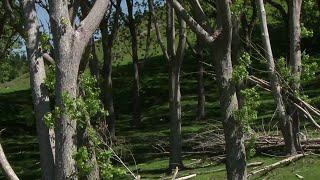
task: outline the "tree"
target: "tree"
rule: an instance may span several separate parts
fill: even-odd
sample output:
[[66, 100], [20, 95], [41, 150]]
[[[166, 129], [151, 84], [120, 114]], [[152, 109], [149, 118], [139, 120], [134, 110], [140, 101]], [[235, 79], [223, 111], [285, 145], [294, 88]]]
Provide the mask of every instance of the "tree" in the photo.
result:
[[103, 97], [103, 102], [105, 110], [108, 111], [108, 115], [106, 118], [106, 122], [105, 122], [108, 126], [108, 128], [109, 134], [112, 139], [115, 139], [115, 122], [116, 122], [113, 102], [112, 79], [112, 60], [113, 58], [112, 53], [112, 49], [114, 42], [115, 38], [117, 37], [117, 33], [119, 28], [119, 18], [121, 11], [121, 6], [120, 8], [121, 0], [117, 0], [116, 11], [113, 17], [112, 27], [110, 30], [108, 27], [108, 23], [112, 21], [111, 20], [108, 22], [109, 19], [105, 19], [101, 22], [100, 27], [101, 32], [102, 36], [103, 58], [103, 65], [101, 75], [103, 79], [102, 85]]
[[238, 108], [238, 102], [234, 83], [232, 79], [232, 71], [233, 71], [231, 59], [232, 24], [231, 19], [231, 12], [229, 4], [229, 1], [223, 0], [216, 0], [217, 10], [217, 29], [212, 33], [208, 32], [199, 25], [185, 10], [176, 0], [167, 0], [173, 5], [179, 16], [185, 20], [190, 27], [204, 42], [209, 43], [213, 50], [214, 60], [218, 81], [220, 96], [220, 101], [223, 117], [223, 124], [225, 136], [227, 157], [226, 157], [227, 179], [247, 179], [246, 157], [245, 153], [243, 128], [241, 124], [241, 120], [237, 119], [234, 114]]
[[[291, 66], [292, 70], [292, 75], [294, 76], [294, 80], [291, 84], [291, 88], [294, 94], [298, 95], [300, 90], [300, 84], [301, 78], [300, 80], [302, 70], [301, 53], [301, 46], [300, 48], [301, 40], [301, 32], [300, 19], [302, 0], [291, 0], [293, 1], [289, 1], [289, 26], [290, 48], [290, 52], [289, 65]], [[292, 128], [293, 132], [292, 133], [294, 144], [296, 151], [301, 151], [301, 146], [299, 142], [299, 133], [300, 125], [299, 114], [297, 108], [292, 105], [288, 107], [288, 111], [292, 119]]]
[[167, 48], [164, 44], [162, 40], [158, 23], [155, 15], [153, 1], [149, 0], [149, 8], [152, 14], [152, 17], [156, 31], [157, 37], [163, 53], [165, 57], [169, 64], [169, 100], [170, 122], [170, 149], [169, 166], [169, 170], [175, 169], [176, 167], [180, 168], [184, 168], [182, 160], [182, 146], [181, 123], [182, 122], [181, 115], [181, 104], [180, 81], [180, 73], [182, 62], [184, 58], [184, 54], [186, 42], [186, 24], [184, 20], [179, 17], [179, 40], [177, 50], [175, 47], [175, 12], [171, 4], [169, 3], [166, 4], [167, 8]]
[[54, 138], [54, 134], [53, 130], [47, 127], [44, 121], [44, 116], [51, 111], [50, 104], [49, 95], [48, 91], [44, 85], [44, 82], [46, 77], [44, 65], [40, 43], [40, 35], [39, 31], [37, 14], [35, 9], [35, 5], [33, 0], [24, 0], [23, 5], [24, 15], [26, 24], [25, 25], [25, 30], [27, 34], [26, 40], [27, 54], [29, 60], [30, 78], [30, 82], [32, 91], [32, 95], [36, 118], [36, 126], [40, 152], [40, 163], [42, 171], [42, 175], [43, 179], [54, 179]]
[[128, 22], [127, 22], [130, 32], [131, 38], [132, 56], [134, 71], [133, 92], [134, 90], [133, 101], [133, 118], [132, 125], [135, 126], [139, 127], [141, 122], [141, 113], [140, 86], [140, 77], [139, 66], [138, 45], [136, 22], [134, 18], [133, 11], [133, 0], [126, 0], [126, 2], [128, 10]]
[[279, 118], [280, 123], [279, 121], [280, 126], [284, 139], [285, 143], [286, 151], [289, 154], [294, 154], [296, 153], [296, 149], [294, 143], [294, 137], [292, 133], [292, 119], [288, 116], [281, 92], [281, 85], [275, 67], [269, 36], [267, 24], [266, 13], [264, 7], [263, 0], [257, 0], [257, 3], [260, 22], [260, 27], [262, 35], [263, 46], [265, 54], [265, 58], [267, 62], [268, 69], [270, 78], [270, 82], [275, 102], [277, 106], [277, 111]]
[[[205, 103], [206, 101], [204, 85], [204, 69], [203, 64], [204, 54], [203, 52], [205, 47], [200, 37], [198, 36], [197, 35], [196, 49], [196, 53], [198, 60], [198, 109], [197, 120], [201, 120], [205, 119]], [[208, 24], [207, 23], [207, 19], [205, 15], [204, 17], [204, 12], [198, 0], [191, 0], [190, 3], [193, 8], [192, 8], [194, 16], [196, 21], [209, 32], [212, 32], [212, 30]]]
[[[60, 108], [62, 113], [57, 118], [55, 123], [56, 147], [55, 162], [56, 160], [55, 177], [57, 179], [77, 179], [76, 167], [75, 166], [75, 161], [72, 157], [73, 153], [76, 149], [76, 128], [77, 124], [76, 121], [71, 119], [67, 112], [63, 112], [65, 108], [63, 98], [66, 93], [71, 98], [75, 98], [77, 94], [77, 80], [80, 61], [86, 47], [95, 30], [96, 30], [105, 14], [106, 10], [110, 7], [110, 1], [106, 0], [97, 0], [86, 18], [80, 22], [79, 26], [76, 26], [74, 22], [75, 17], [71, 16], [75, 13], [69, 13], [68, 4], [66, 1], [54, 0], [50, 0], [49, 4], [54, 46], [55, 47], [56, 69], [56, 106]], [[76, 12], [79, 7], [79, 1], [74, 1], [71, 5]]]

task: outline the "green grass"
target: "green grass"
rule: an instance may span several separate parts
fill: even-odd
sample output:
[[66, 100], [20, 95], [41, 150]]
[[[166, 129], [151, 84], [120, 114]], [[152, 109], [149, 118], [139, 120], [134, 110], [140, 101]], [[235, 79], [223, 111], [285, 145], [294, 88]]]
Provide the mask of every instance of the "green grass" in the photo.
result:
[[[160, 145], [168, 152], [169, 128], [168, 90], [167, 88], [168, 80], [167, 63], [162, 56], [157, 56], [146, 62], [143, 73], [141, 77], [142, 107], [142, 127], [138, 129], [134, 129], [130, 127], [132, 102], [131, 97], [132, 91], [131, 87], [133, 79], [131, 77], [132, 71], [132, 64], [123, 65], [114, 67], [114, 100], [117, 117], [117, 134], [118, 140], [115, 145], [115, 149], [121, 155], [123, 160], [130, 165], [131, 170], [137, 169], [143, 179], [157, 179], [167, 177], [168, 158], [167, 154], [161, 155], [155, 155], [150, 153], [159, 153]], [[0, 127], [7, 129], [1, 136], [1, 142], [10, 162], [11, 163], [21, 179], [36, 179], [40, 177], [38, 145], [36, 141], [34, 121], [28, 76], [25, 75], [17, 79], [0, 85]], [[182, 133], [184, 138], [190, 137], [200, 132], [203, 132], [211, 128], [217, 127], [221, 128], [221, 120], [219, 106], [219, 98], [214, 80], [209, 76], [206, 77], [206, 82], [205, 87], [207, 91], [207, 114], [208, 118], [206, 122], [196, 122], [196, 115], [197, 98], [196, 93], [196, 73], [184, 73], [181, 78], [182, 108]], [[194, 179], [225, 179], [225, 171], [209, 173], [207, 171], [224, 168], [224, 164], [216, 161], [209, 155], [205, 155], [200, 157], [195, 155], [186, 155], [183, 159], [187, 169], [179, 172], [179, 176], [189, 175], [195, 173], [199, 175]], [[261, 178], [281, 179], [284, 177], [291, 179], [295, 179], [295, 173], [307, 177], [316, 177], [320, 172], [309, 173], [309, 168], [294, 168], [297, 166], [315, 168], [320, 162], [318, 158], [314, 157], [307, 157], [280, 170], [275, 170]], [[275, 118], [270, 122], [275, 107], [273, 103], [272, 96], [268, 93], [263, 93], [263, 100], [262, 105], [259, 109], [259, 118], [254, 123], [256, 128], [261, 130], [262, 118], [265, 124], [270, 123], [271, 127], [275, 125], [277, 120]], [[315, 105], [319, 105], [317, 79], [305, 85], [307, 87], [306, 91], [314, 101]], [[183, 65], [182, 72], [195, 72], [197, 67], [195, 61], [189, 53]], [[266, 165], [281, 160], [268, 157], [259, 156], [249, 160], [251, 162], [262, 161]], [[183, 144], [183, 151], [190, 151], [193, 149], [187, 144]], [[311, 129], [308, 134], [313, 137], [318, 137], [318, 132], [311, 133]], [[308, 121], [302, 120], [303, 124], [308, 126]], [[4, 177], [0, 175], [0, 180]], [[207, 67], [207, 70], [213, 70]], [[311, 165], [307, 164], [309, 161]]]

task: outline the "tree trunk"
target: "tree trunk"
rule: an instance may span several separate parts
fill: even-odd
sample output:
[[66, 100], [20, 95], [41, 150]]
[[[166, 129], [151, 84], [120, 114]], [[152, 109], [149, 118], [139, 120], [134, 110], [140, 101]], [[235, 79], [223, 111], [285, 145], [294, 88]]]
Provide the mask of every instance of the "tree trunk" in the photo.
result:
[[[231, 57], [233, 65], [234, 66], [236, 66], [240, 64], [240, 61], [241, 55], [243, 51], [241, 46], [240, 31], [240, 17], [233, 17], [232, 20], [233, 29], [232, 30], [232, 40], [231, 47], [232, 45], [231, 52]], [[244, 103], [245, 99], [245, 98], [241, 92], [244, 88], [245, 90], [245, 86], [243, 81], [239, 82], [237, 82], [236, 86], [235, 84], [237, 96], [238, 101], [238, 105], [239, 109], [241, 108]]]
[[200, 61], [203, 61], [203, 54], [201, 53], [199, 58], [198, 61], [198, 107], [197, 120], [204, 120], [206, 118], [205, 111], [205, 105], [206, 99], [205, 95], [204, 80], [204, 70], [203, 63]]
[[218, 14], [217, 19], [217, 29], [213, 34], [204, 29], [190, 16], [186, 12], [182, 6], [175, 0], [166, 0], [170, 2], [178, 13], [179, 17], [183, 18], [194, 32], [201, 37], [203, 41], [211, 44], [214, 51], [213, 54], [214, 56], [220, 94], [220, 102], [223, 113], [223, 125], [225, 133], [226, 149], [226, 157], [227, 161], [226, 165], [227, 173], [227, 178], [231, 180], [243, 179], [247, 179], [246, 157], [245, 153], [243, 127], [241, 125], [241, 120], [237, 120], [234, 115], [234, 113], [238, 108], [238, 103], [236, 95], [235, 85], [233, 84], [232, 77], [231, 46], [232, 36], [232, 27], [230, 6], [228, 0], [216, 0]]
[[95, 43], [93, 43], [92, 48], [92, 52], [91, 50], [92, 57], [89, 62], [90, 74], [98, 80], [99, 79], [100, 69], [99, 71], [100, 67], [99, 69], [99, 63], [96, 50]]
[[108, 115], [106, 118], [106, 124], [108, 127], [108, 131], [110, 131], [106, 134], [109, 135], [111, 139], [115, 139], [115, 115], [113, 102], [112, 81], [112, 45], [110, 45], [108, 39], [108, 34], [107, 25], [104, 21], [100, 26], [102, 34], [102, 38], [103, 54], [104, 62], [102, 70], [103, 84], [102, 91], [103, 89], [103, 99], [104, 109], [108, 111]]
[[238, 108], [238, 104], [235, 85], [233, 84], [232, 77], [232, 71], [233, 71], [231, 59], [232, 26], [231, 17], [231, 13], [229, 5], [229, 1], [225, 0], [217, 0], [217, 7], [218, 13], [217, 20], [217, 24], [222, 26], [222, 30], [221, 35], [217, 37], [216, 43], [214, 47], [214, 54], [216, 66], [216, 70], [218, 79], [220, 95], [220, 102], [223, 115], [223, 125], [225, 137], [226, 145], [226, 158], [227, 180], [242, 180], [247, 179], [246, 156], [245, 152], [243, 128], [241, 124], [241, 120], [237, 120], [234, 115], [234, 113]]
[[30, 74], [30, 82], [32, 91], [32, 95], [36, 119], [36, 123], [37, 135], [39, 144], [40, 158], [40, 163], [42, 171], [42, 178], [48, 180], [54, 179], [54, 132], [47, 127], [43, 120], [44, 116], [51, 111], [50, 105], [49, 94], [47, 90], [44, 86], [44, 82], [46, 77], [45, 72], [44, 64], [41, 53], [42, 54], [39, 40], [40, 36], [38, 29], [38, 21], [34, 1], [30, 0], [24, 0], [23, 3], [24, 14], [26, 22], [25, 29], [27, 32], [27, 38], [26, 42], [28, 59], [30, 60], [29, 64]]
[[294, 145], [294, 138], [292, 132], [292, 120], [287, 114], [283, 100], [283, 98], [281, 92], [281, 88], [275, 67], [270, 41], [269, 36], [266, 17], [266, 13], [264, 7], [263, 0], [257, 0], [257, 3], [260, 21], [260, 25], [262, 36], [263, 44], [265, 55], [265, 57], [267, 61], [269, 74], [271, 81], [271, 85], [274, 98], [277, 105], [277, 110], [279, 118], [280, 123], [279, 121], [280, 126], [284, 139], [286, 147], [286, 152], [289, 154], [295, 154], [297, 153], [296, 149]]
[[[198, 55], [198, 79], [197, 77], [198, 85], [198, 107], [197, 120], [204, 120], [205, 118], [205, 103], [206, 99], [205, 96], [204, 79], [204, 75], [203, 58], [203, 51], [204, 47], [203, 42], [199, 36], [197, 36], [197, 40], [196, 51]], [[199, 1], [197, 0], [191, 0], [190, 2], [192, 7], [193, 13], [195, 17], [195, 20], [201, 24], [207, 31], [211, 32], [211, 29], [207, 23], [207, 18], [203, 15], [204, 13]]]
[[56, 158], [55, 179], [78, 179], [78, 174], [77, 174], [75, 161], [72, 157], [76, 148], [77, 141], [76, 132], [76, 127], [77, 125], [76, 120], [71, 118], [69, 114], [65, 110], [63, 99], [64, 95], [68, 94], [68, 98], [76, 98], [78, 86], [77, 85], [77, 78], [80, 62], [86, 46], [95, 30], [96, 30], [105, 14], [106, 10], [110, 7], [110, 0], [96, 0], [90, 12], [85, 19], [81, 21], [77, 29], [74, 29], [69, 18], [68, 5], [65, 1], [55, 0], [49, 0], [50, 13], [50, 17], [53, 35], [53, 39], [55, 50], [55, 56], [57, 64], [56, 69], [56, 106], [60, 108], [61, 114], [56, 119], [55, 125], [56, 143]]
[[[300, 48], [301, 40], [301, 33], [300, 20], [301, 8], [302, 0], [291, 0], [293, 1], [289, 1], [289, 19], [290, 53], [290, 59], [289, 64], [291, 67], [294, 78], [295, 76], [294, 81], [291, 85], [291, 89], [292, 89], [294, 94], [298, 94], [300, 90], [300, 80], [302, 68], [301, 55], [301, 46]], [[301, 151], [301, 146], [299, 142], [299, 138], [300, 124], [299, 115], [298, 111], [296, 107], [292, 105], [291, 105], [287, 108], [289, 108], [289, 113], [291, 116], [293, 123], [293, 138], [295, 147], [297, 151]]]
[[170, 72], [169, 80], [170, 78], [169, 90], [169, 94], [170, 102], [169, 100], [170, 118], [170, 153], [169, 166], [169, 170], [174, 170], [177, 166], [179, 169], [183, 168], [182, 155], [182, 145], [181, 124], [181, 102], [180, 85], [180, 81], [179, 77], [180, 69], [173, 64], [177, 62], [169, 62], [171, 63], [170, 68]]
[[[82, 177], [78, 177], [82, 180], [98, 180], [100, 175], [99, 174], [99, 170], [95, 151], [95, 147], [91, 138], [89, 134], [89, 129], [92, 128], [90, 120], [88, 118], [86, 123], [82, 128], [78, 123], [77, 128], [77, 148], [85, 146], [87, 148], [89, 155], [88, 163], [89, 163], [94, 166], [93, 167], [93, 168], [89, 173]], [[82, 56], [79, 67], [79, 76], [83, 74], [85, 70], [90, 59], [90, 56], [92, 49], [93, 44], [90, 42], [85, 49], [85, 50]], [[79, 91], [78, 96], [82, 96], [83, 99], [85, 99], [85, 93], [80, 93], [84, 91], [83, 87], [78, 85], [78, 87]]]
[[133, 118], [132, 125], [138, 127], [140, 126], [141, 122], [141, 114], [140, 95], [140, 82], [139, 65], [138, 48], [138, 44], [137, 33], [136, 24], [135, 20], [133, 16], [133, 0], [126, 0], [127, 5], [128, 9], [129, 18], [129, 28], [131, 36], [132, 56], [134, 69], [134, 73], [133, 92], [134, 92], [133, 99]]
[[167, 31], [167, 41], [169, 60], [169, 73], [170, 73], [169, 77], [170, 81], [169, 88], [169, 95], [170, 101], [169, 99], [170, 119], [170, 151], [169, 166], [169, 170], [175, 169], [176, 167], [180, 168], [184, 168], [182, 160], [182, 145], [181, 122], [182, 122], [181, 115], [181, 104], [180, 81], [180, 72], [181, 66], [184, 56], [186, 41], [187, 34], [186, 27], [186, 23], [180, 18], [178, 18], [180, 23], [179, 34], [179, 40], [178, 47], [175, 53], [175, 31], [174, 10], [168, 2], [167, 7], [168, 12]]

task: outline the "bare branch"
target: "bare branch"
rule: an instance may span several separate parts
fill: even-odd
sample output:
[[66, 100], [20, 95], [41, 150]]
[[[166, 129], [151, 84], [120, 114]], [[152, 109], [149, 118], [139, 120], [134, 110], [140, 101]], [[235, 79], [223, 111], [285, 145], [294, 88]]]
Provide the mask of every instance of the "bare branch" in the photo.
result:
[[159, 26], [156, 15], [155, 14], [154, 6], [153, 1], [154, 0], [148, 0], [149, 8], [150, 11], [152, 15], [152, 19], [155, 27], [157, 38], [160, 45], [162, 51], [166, 59], [168, 60], [170, 59], [168, 54], [166, 46], [165, 46], [161, 36], [161, 34]]

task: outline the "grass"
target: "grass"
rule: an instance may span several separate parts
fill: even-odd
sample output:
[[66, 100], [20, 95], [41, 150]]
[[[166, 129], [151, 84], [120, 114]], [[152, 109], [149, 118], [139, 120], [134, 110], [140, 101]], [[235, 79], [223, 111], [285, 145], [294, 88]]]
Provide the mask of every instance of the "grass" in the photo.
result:
[[[156, 153], [160, 151], [156, 148], [159, 143], [168, 152], [168, 144], [162, 142], [167, 142], [169, 137], [168, 91], [167, 86], [168, 81], [167, 74], [167, 64], [161, 56], [150, 59], [145, 65], [142, 77], [142, 89], [141, 89], [143, 100], [142, 108], [143, 112], [142, 117], [142, 127], [139, 129], [134, 129], [130, 127], [131, 113], [131, 84], [133, 79], [130, 76], [132, 72], [131, 64], [116, 66], [114, 69], [114, 85], [115, 107], [117, 114], [117, 131], [118, 141], [115, 148], [122, 157], [124, 161], [130, 165], [130, 168], [136, 172], [136, 168], [143, 179], [158, 179], [171, 177], [166, 174], [168, 159], [167, 155], [147, 155], [147, 153]], [[34, 119], [32, 111], [31, 93], [29, 89], [28, 81], [28, 76], [25, 75], [13, 81], [0, 85], [0, 126], [7, 129], [1, 136], [1, 142], [11, 164], [21, 179], [40, 179], [38, 144], [35, 137], [35, 132]], [[208, 118], [206, 122], [197, 122], [195, 118], [197, 102], [196, 91], [196, 74], [190, 73], [185, 73], [181, 78], [181, 83], [183, 119], [182, 132], [184, 138], [190, 137], [211, 127], [217, 126], [221, 128], [219, 108], [218, 96], [214, 80], [206, 76], [207, 102], [207, 114]], [[194, 179], [224, 179], [226, 175], [224, 171], [209, 173], [207, 171], [224, 168], [224, 164], [219, 163], [209, 156], [192, 156], [188, 155], [183, 158], [188, 169], [179, 172], [179, 176], [189, 175], [195, 173], [199, 175]], [[316, 168], [320, 161], [318, 157], [307, 157], [283, 168], [275, 170], [270, 173], [256, 179], [264, 178], [269, 179], [280, 179], [284, 178], [295, 179], [296, 173], [310, 179], [320, 174], [315, 171], [310, 171]], [[265, 124], [270, 123], [270, 119], [274, 110], [273, 100], [271, 94], [263, 93], [263, 103], [259, 110], [259, 118], [255, 123], [255, 127], [260, 128], [263, 120]], [[196, 65], [192, 56], [188, 55], [183, 66], [182, 72], [196, 72]], [[248, 161], [251, 162], [262, 161], [266, 165], [281, 160], [277, 158], [258, 156]], [[316, 83], [310, 82], [307, 87], [311, 90], [305, 92], [310, 93], [316, 104], [320, 104], [316, 95], [319, 91], [316, 87]], [[191, 147], [185, 144], [183, 147], [184, 151], [190, 151]], [[271, 126], [275, 126], [276, 118], [271, 122]], [[135, 162], [129, 154], [134, 153]], [[314, 137], [317, 137], [318, 133], [316, 131]], [[0, 180], [4, 176], [0, 174]], [[307, 126], [308, 122], [303, 121]], [[304, 168], [296, 168], [300, 166]]]

